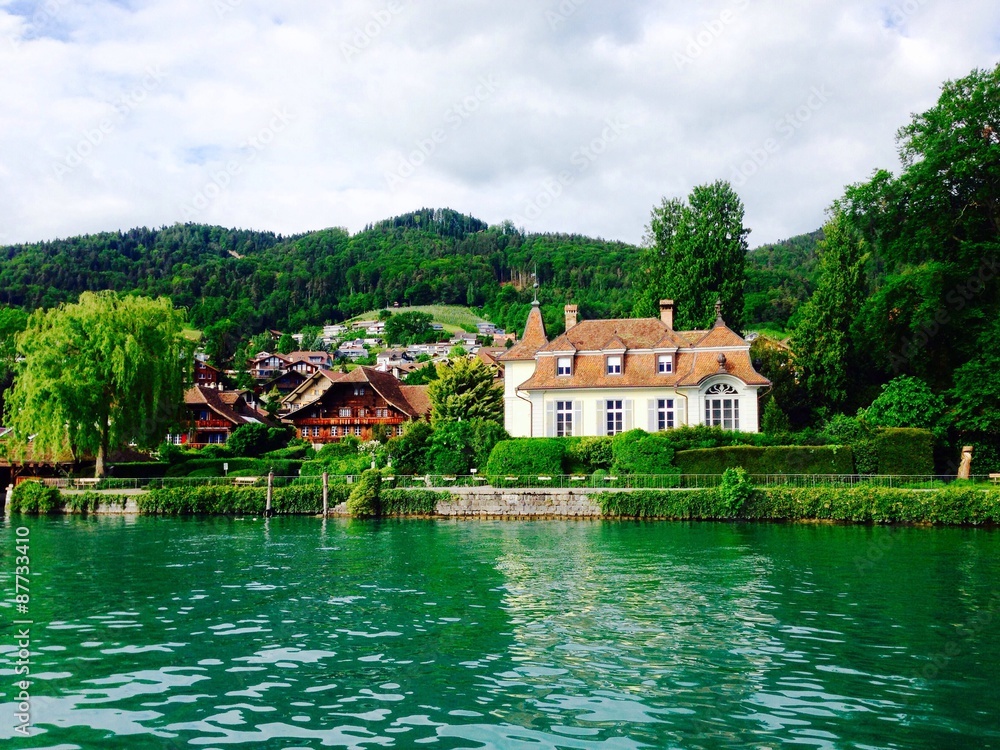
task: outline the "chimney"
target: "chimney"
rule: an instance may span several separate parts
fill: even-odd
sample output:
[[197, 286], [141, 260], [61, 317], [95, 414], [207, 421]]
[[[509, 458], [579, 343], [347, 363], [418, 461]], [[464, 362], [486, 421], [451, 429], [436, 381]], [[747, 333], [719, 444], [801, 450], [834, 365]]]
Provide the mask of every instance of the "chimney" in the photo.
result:
[[660, 315], [660, 320], [669, 329], [673, 330], [674, 322], [674, 300], [665, 299], [659, 301]]
[[567, 331], [574, 327], [577, 323], [578, 306], [574, 304], [566, 305], [564, 309], [565, 315], [565, 330]]

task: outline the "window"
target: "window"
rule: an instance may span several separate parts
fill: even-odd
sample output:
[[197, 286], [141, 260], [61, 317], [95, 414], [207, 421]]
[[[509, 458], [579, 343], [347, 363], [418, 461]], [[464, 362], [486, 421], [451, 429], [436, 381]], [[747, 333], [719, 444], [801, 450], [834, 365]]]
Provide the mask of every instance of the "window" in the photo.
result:
[[351, 409], [348, 407], [340, 407], [339, 410], [339, 417], [344, 418], [351, 417]]
[[375, 416], [378, 418], [387, 418], [390, 416], [388, 408], [375, 408]]
[[360, 437], [362, 433], [362, 429], [361, 426], [355, 426], [354, 429], [354, 435]]
[[624, 417], [623, 400], [608, 400], [605, 402], [606, 428], [606, 435], [615, 435], [623, 431]]
[[658, 355], [657, 362], [657, 370], [658, 374], [668, 374], [673, 372], [673, 364], [671, 355]]
[[365, 394], [365, 388], [362, 386], [355, 386], [354, 391], [354, 395], [357, 396], [364, 396]]
[[306, 439], [309, 435], [309, 427], [304, 427], [302, 428], [301, 429], [301, 437]]
[[606, 363], [606, 371], [608, 375], [620, 375], [622, 372], [622, 357], [619, 355], [611, 355], [607, 357]]
[[572, 375], [572, 357], [559, 357], [557, 360], [557, 376], [567, 376]]
[[573, 401], [557, 401], [555, 408], [555, 417], [556, 421], [555, 428], [556, 437], [567, 437], [573, 435]]
[[337, 426], [333, 426], [331, 429], [331, 436], [333, 437], [337, 437], [341, 435], [341, 428]]
[[404, 425], [401, 424], [396, 427], [396, 433], [398, 436], [402, 436], [404, 431]]
[[212, 444], [225, 444], [227, 436], [223, 433], [212, 433], [207, 436], [207, 443]]
[[728, 430], [739, 430], [739, 395], [735, 388], [726, 384], [717, 384], [706, 390], [705, 405], [705, 424], [709, 426], [718, 426]]
[[657, 399], [655, 405], [655, 427], [658, 432], [675, 428], [675, 422], [674, 399]]

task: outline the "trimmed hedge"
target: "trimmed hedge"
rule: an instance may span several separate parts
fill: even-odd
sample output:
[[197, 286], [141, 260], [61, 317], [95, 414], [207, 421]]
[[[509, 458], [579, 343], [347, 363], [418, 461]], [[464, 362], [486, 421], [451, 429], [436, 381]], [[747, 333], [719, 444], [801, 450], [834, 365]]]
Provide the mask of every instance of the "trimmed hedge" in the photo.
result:
[[663, 475], [679, 473], [674, 463], [675, 451], [666, 433], [648, 433], [640, 429], [620, 433], [612, 438], [611, 446], [613, 460], [612, 470], [617, 473], [628, 474]]
[[169, 467], [164, 461], [146, 461], [144, 462], [130, 462], [114, 463], [110, 465], [110, 469], [109, 476], [116, 478], [156, 478], [165, 476]]
[[1000, 490], [985, 490], [959, 485], [931, 491], [892, 489], [872, 487], [838, 488], [770, 488], [754, 490], [738, 511], [731, 511], [723, 492], [716, 489], [686, 490], [639, 491], [628, 493], [599, 493], [593, 497], [606, 517], [708, 520], [734, 519], [757, 520], [801, 520], [812, 519], [872, 523], [910, 522], [958, 525], [977, 525], [985, 523], [1000, 523]]
[[854, 473], [853, 452], [849, 446], [794, 446], [774, 447], [730, 446], [724, 447], [681, 451], [676, 454], [674, 461], [682, 474], [699, 474], [720, 475], [730, 468], [742, 467], [750, 474], [758, 475], [773, 474], [827, 474], [848, 475]]
[[487, 462], [486, 471], [490, 476], [525, 475], [562, 475], [565, 450], [565, 443], [558, 438], [518, 438], [500, 442], [494, 447]]
[[905, 428], [884, 428], [878, 432], [875, 441], [878, 458], [878, 473], [882, 475], [929, 475], [934, 473], [934, 436], [929, 430]]
[[165, 475], [167, 477], [176, 477], [193, 476], [208, 477], [213, 476], [222, 477], [225, 473], [222, 464], [228, 464], [229, 471], [249, 471], [253, 475], [266, 476], [271, 469], [276, 476], [296, 476], [304, 462], [296, 460], [268, 459], [256, 458], [211, 458], [209, 459], [192, 459], [170, 466]]

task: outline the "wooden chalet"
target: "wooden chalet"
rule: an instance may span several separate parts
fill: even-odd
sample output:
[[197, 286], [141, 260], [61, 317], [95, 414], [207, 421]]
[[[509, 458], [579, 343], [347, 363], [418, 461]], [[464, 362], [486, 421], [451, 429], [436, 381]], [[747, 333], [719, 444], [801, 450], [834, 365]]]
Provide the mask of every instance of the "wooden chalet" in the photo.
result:
[[[405, 386], [390, 374], [368, 367], [359, 367], [347, 374], [320, 371], [289, 397], [297, 398], [296, 407], [285, 416], [283, 421], [294, 426], [298, 435], [316, 444], [334, 442], [347, 435], [352, 435], [364, 440], [371, 439], [373, 428], [377, 425], [385, 425], [393, 435], [402, 434], [404, 423], [430, 414], [430, 404], [426, 386]], [[312, 389], [316, 391], [315, 397], [303, 403]]]
[[226, 391], [220, 388], [196, 385], [185, 392], [185, 406], [188, 416], [188, 428], [186, 432], [167, 436], [171, 442], [193, 446], [225, 443], [234, 429], [245, 424], [258, 423], [276, 426], [274, 421], [262, 410], [257, 407], [252, 392], [238, 390]]

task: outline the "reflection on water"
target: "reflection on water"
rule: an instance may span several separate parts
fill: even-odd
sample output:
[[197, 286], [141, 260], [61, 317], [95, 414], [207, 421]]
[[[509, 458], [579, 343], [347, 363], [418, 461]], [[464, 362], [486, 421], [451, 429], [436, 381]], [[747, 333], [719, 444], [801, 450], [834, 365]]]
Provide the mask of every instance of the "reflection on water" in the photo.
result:
[[[787, 743], [819, 748], [1000, 747], [996, 670], [1000, 665], [1000, 532], [978, 530], [775, 525], [413, 521], [358, 523], [301, 519], [194, 520], [144, 519], [27, 519], [31, 531], [32, 737], [24, 740], [15, 731], [12, 526], [4, 525], [0, 572], [4, 595], [0, 644], [0, 734], [5, 746], [55, 749], [120, 747], [407, 748], [773, 748]], [[872, 549], [887, 550], [875, 564], [863, 564]]]

